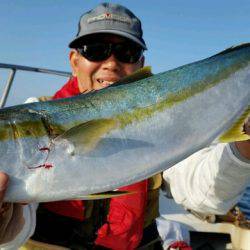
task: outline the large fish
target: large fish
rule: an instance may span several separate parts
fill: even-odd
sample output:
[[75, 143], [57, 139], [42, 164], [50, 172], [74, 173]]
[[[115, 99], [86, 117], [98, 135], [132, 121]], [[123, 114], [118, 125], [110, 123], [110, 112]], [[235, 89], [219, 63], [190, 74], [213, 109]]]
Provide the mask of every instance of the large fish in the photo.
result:
[[[133, 76], [113, 86], [95, 93], [59, 100], [27, 104], [0, 109], [0, 170], [10, 174], [10, 185], [5, 197], [6, 201], [47, 201], [88, 197], [87, 195], [110, 190], [139, 181], [170, 167], [200, 149], [208, 145], [217, 138], [222, 141], [244, 140], [250, 138], [242, 132], [242, 125], [249, 112], [250, 90], [250, 43], [228, 49], [212, 57], [162, 73], [139, 80], [133, 81]], [[221, 135], [227, 131], [234, 123], [234, 127], [227, 134]], [[134, 76], [140, 75], [144, 70]]]

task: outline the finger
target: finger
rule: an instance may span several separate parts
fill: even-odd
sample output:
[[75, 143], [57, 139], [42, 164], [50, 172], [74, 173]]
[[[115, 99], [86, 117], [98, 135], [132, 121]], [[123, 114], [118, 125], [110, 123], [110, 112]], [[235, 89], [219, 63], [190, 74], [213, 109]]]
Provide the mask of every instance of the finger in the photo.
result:
[[5, 192], [7, 188], [9, 178], [8, 175], [2, 172], [0, 172], [0, 206], [1, 208]]

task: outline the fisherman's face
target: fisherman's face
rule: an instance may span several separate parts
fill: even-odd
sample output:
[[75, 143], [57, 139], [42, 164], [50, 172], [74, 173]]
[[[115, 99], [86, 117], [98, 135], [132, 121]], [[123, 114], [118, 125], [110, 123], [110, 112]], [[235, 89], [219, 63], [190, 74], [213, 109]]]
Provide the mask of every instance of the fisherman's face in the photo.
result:
[[[140, 68], [144, 66], [144, 58], [142, 54], [139, 60], [134, 63], [125, 63], [120, 61], [115, 57], [113, 53], [107, 58], [103, 60], [99, 61], [91, 61], [84, 57], [77, 49], [72, 49], [69, 56], [73, 74], [73, 76], [76, 76], [78, 80], [79, 89], [81, 93], [86, 93], [92, 90], [98, 90], [107, 87], [117, 81], [124, 77], [129, 75]], [[88, 44], [97, 43], [106, 43], [119, 44], [123, 43], [127, 44], [129, 40], [122, 37], [110, 34], [101, 34], [97, 35], [92, 35], [87, 42]]]

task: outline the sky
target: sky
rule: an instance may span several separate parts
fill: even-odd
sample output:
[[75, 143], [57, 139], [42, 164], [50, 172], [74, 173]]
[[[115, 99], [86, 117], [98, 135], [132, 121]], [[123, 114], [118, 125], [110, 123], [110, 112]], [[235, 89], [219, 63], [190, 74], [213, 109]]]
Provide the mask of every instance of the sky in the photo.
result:
[[[106, 1], [124, 5], [133, 11], [142, 21], [144, 36], [148, 49], [145, 53], [146, 65], [151, 65], [154, 73], [165, 71], [208, 57], [227, 48], [250, 40], [250, 0], [212, 0], [208, 1], [188, 0], [125, 0], [123, 1]], [[0, 0], [0, 63], [7, 63], [65, 71], [70, 71], [68, 57], [69, 51], [68, 44], [76, 35], [80, 15], [104, 1], [92, 0], [12, 0]], [[33, 73], [17, 72], [6, 106], [22, 103], [29, 96], [51, 95], [66, 82], [66, 78]], [[9, 73], [8, 70], [0, 70], [0, 94], [2, 92]]]

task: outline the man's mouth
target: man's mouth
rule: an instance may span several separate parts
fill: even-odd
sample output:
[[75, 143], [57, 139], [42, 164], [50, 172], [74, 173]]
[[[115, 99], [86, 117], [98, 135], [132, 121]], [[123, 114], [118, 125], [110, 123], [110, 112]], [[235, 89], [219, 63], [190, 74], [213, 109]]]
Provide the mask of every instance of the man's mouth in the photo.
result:
[[102, 79], [97, 79], [97, 81], [100, 85], [101, 83], [101, 86], [106, 87], [111, 85], [119, 79], [108, 80]]

